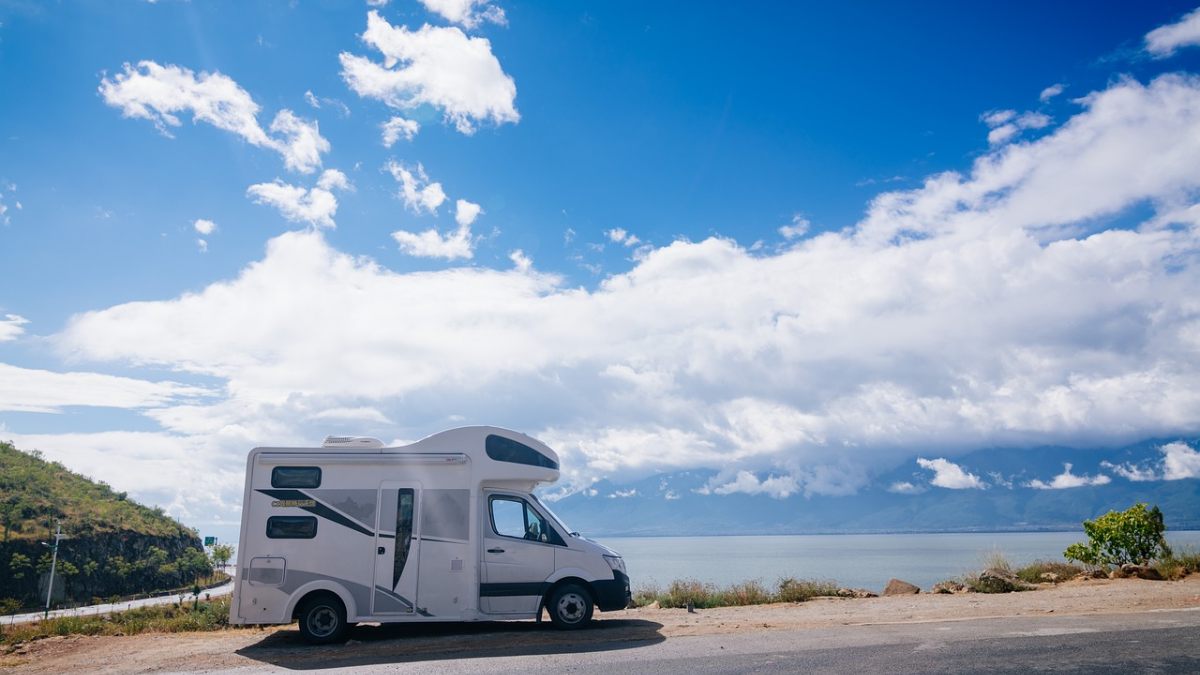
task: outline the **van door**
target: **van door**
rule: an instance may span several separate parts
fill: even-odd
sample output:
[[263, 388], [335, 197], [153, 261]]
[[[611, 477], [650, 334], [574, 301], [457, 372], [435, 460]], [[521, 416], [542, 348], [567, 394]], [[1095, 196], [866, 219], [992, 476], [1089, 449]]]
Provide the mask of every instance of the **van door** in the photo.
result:
[[521, 496], [503, 493], [488, 493], [484, 508], [482, 545], [483, 579], [480, 585], [480, 606], [483, 612], [491, 614], [517, 614], [532, 616], [537, 610], [548, 579], [554, 570], [555, 541], [561, 538], [550, 530], [547, 521]]
[[420, 484], [415, 482], [386, 481], [380, 484], [375, 541], [375, 564], [372, 615], [411, 614], [417, 610], [418, 572], [420, 536], [419, 530]]

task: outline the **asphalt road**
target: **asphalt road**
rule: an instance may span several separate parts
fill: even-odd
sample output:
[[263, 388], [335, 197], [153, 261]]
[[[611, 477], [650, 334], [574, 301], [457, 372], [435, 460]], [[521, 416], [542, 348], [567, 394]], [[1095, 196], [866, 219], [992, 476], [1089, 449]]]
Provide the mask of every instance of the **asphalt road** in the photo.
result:
[[[453, 651], [405, 653], [403, 632], [382, 638], [397, 644], [383, 652], [361, 642], [337, 650], [308, 653], [302, 644], [282, 642], [271, 647], [238, 650], [254, 664], [228, 672], [299, 671], [334, 673], [430, 672], [449, 673], [616, 673], [637, 672], [702, 674], [715, 673], [851, 672], [856, 674], [908, 672], [977, 672], [1200, 673], [1200, 609], [1085, 616], [995, 618], [940, 622], [883, 624], [816, 629], [754, 631], [732, 634], [664, 638], [660, 635], [606, 642], [588, 639], [586, 646], [568, 641], [552, 645], [497, 647], [473, 652], [471, 632], [464, 632]], [[449, 634], [460, 629], [447, 626]]]
[[[190, 601], [193, 597], [190, 592], [182, 594], [175, 594], [111, 603], [74, 608], [49, 611], [49, 617], [101, 615], [141, 607], [170, 604], [175, 604], [182, 601]], [[0, 624], [25, 623], [41, 620], [44, 616], [43, 612], [27, 613], [0, 617]], [[231, 594], [233, 590], [233, 580], [227, 583], [213, 588], [201, 591], [202, 598], [206, 595], [214, 597]]]

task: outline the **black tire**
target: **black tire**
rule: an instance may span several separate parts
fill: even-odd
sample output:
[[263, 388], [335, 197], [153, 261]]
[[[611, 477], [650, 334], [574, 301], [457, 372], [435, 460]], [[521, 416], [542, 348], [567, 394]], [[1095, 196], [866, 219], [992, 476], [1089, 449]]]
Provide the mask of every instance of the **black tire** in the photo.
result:
[[553, 624], [555, 628], [566, 630], [582, 628], [590, 624], [594, 610], [594, 604], [590, 594], [586, 589], [576, 584], [565, 584], [556, 588], [550, 595], [546, 606]]
[[349, 628], [344, 605], [336, 595], [325, 593], [310, 597], [304, 601], [297, 613], [301, 636], [309, 644], [320, 645], [344, 642]]

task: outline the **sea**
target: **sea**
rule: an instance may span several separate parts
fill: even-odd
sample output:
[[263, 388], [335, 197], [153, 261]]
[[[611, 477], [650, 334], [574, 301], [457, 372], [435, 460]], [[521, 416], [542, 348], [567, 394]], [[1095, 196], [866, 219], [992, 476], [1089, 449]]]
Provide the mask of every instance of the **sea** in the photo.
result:
[[[756, 579], [770, 587], [785, 577], [813, 580], [834, 580], [839, 586], [881, 591], [891, 578], [898, 578], [927, 589], [937, 582], [981, 570], [993, 555], [1000, 554], [1016, 567], [1037, 560], [1063, 561], [1062, 553], [1071, 543], [1087, 540], [1082, 531], [1072, 532], [1045, 532], [732, 536], [661, 537], [597, 537], [598, 541], [623, 555], [634, 589], [651, 586], [666, 587], [672, 580], [691, 579], [721, 585]], [[1200, 531], [1168, 531], [1167, 542], [1177, 550], [1200, 550]]]

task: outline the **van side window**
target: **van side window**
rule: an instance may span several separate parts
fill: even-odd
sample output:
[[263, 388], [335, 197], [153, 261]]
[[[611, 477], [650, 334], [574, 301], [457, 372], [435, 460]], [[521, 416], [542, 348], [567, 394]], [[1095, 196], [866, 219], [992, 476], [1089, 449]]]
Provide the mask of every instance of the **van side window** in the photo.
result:
[[494, 532], [501, 536], [566, 546], [561, 537], [526, 501], [513, 497], [495, 496], [490, 499], [491, 519]]
[[402, 575], [409, 555], [413, 531], [414, 513], [414, 490], [410, 488], [399, 489], [397, 504], [397, 525], [394, 552], [392, 587], [395, 588]]
[[516, 441], [500, 436], [492, 434], [487, 436], [485, 440], [485, 452], [493, 460], [548, 468], [558, 470], [558, 463], [534, 449]]
[[321, 469], [317, 467], [300, 467], [280, 466], [272, 469], [271, 478], [271, 487], [276, 488], [316, 488], [320, 486], [321, 478]]
[[268, 518], [266, 532], [267, 538], [278, 539], [310, 539], [315, 537], [317, 529], [317, 519], [312, 516], [273, 516]]

